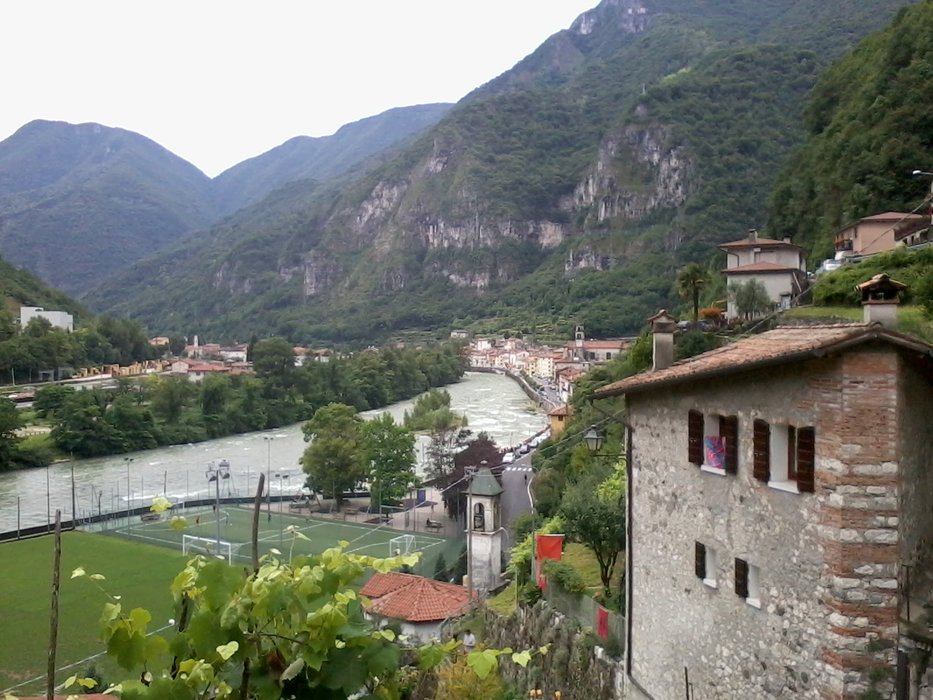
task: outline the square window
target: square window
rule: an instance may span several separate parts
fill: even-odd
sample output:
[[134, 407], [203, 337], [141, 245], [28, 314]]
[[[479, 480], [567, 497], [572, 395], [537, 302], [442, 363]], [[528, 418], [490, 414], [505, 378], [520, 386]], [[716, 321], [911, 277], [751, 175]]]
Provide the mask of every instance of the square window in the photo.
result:
[[698, 411], [690, 411], [688, 418], [688, 461], [700, 467], [704, 471], [722, 475], [729, 473], [734, 475], [737, 471], [738, 451], [737, 441], [738, 435], [738, 420], [736, 416], [725, 416], [717, 414], [704, 414]]
[[754, 461], [754, 476], [776, 489], [797, 493], [797, 492], [814, 492], [815, 448], [815, 435], [813, 427], [800, 427], [784, 424], [770, 424], [760, 419], [754, 421], [753, 447]]

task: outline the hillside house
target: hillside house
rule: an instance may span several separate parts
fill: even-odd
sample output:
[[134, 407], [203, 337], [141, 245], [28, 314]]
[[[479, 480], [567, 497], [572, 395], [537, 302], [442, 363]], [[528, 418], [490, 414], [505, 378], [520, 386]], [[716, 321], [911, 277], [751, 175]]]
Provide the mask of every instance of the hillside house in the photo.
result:
[[837, 232], [834, 237], [834, 245], [837, 259], [853, 256], [863, 256], [893, 250], [898, 242], [917, 234], [919, 230], [928, 228], [930, 219], [926, 216], [904, 212], [886, 212], [860, 219]]
[[[727, 255], [727, 267], [723, 271], [730, 286], [756, 280], [763, 285], [773, 303], [780, 308], [789, 308], [806, 288], [806, 259], [802, 248], [791, 243], [789, 237], [781, 241], [760, 237], [755, 229], [751, 229], [745, 239], [729, 242], [719, 246]], [[731, 319], [739, 316], [734, 303], [730, 298], [727, 305], [726, 318]]]
[[46, 320], [53, 327], [61, 329], [67, 332], [73, 332], [74, 328], [74, 319], [72, 314], [64, 311], [50, 310], [46, 310], [41, 307], [27, 306], [20, 306], [20, 327], [25, 329], [29, 322], [37, 317]]
[[[933, 594], [933, 346], [873, 323], [776, 329], [674, 364], [670, 352], [656, 358], [656, 368], [602, 388], [596, 399], [625, 395], [628, 426], [627, 697], [680, 700], [688, 683], [697, 697], [855, 699], [868, 690], [872, 667], [897, 668], [897, 697], [933, 697], [929, 673], [924, 676], [933, 634], [929, 606]], [[658, 342], [655, 348], [671, 348], [673, 342]], [[671, 323], [654, 335], [672, 333]]]
[[171, 363], [171, 373], [174, 375], [184, 375], [192, 382], [201, 382], [208, 374], [227, 374], [231, 372], [231, 368], [220, 363], [212, 363], [195, 360], [176, 360]]

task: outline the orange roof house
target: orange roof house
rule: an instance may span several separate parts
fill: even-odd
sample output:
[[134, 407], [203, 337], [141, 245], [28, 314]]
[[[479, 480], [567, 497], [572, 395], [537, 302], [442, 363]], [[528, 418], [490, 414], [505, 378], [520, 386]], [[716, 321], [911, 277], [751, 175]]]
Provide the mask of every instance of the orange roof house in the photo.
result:
[[439, 636], [441, 624], [445, 620], [465, 614], [469, 608], [469, 595], [467, 589], [462, 586], [443, 582], [411, 574], [394, 572], [390, 573], [376, 573], [362, 588], [359, 593], [370, 600], [366, 607], [367, 613], [372, 616], [397, 621], [402, 624], [402, 633], [427, 640]]

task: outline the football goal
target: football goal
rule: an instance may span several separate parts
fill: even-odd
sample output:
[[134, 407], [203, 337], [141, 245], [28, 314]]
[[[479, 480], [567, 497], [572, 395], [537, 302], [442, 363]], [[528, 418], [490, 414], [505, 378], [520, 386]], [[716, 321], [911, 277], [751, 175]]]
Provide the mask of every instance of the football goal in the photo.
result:
[[416, 536], [409, 534], [405, 534], [391, 539], [389, 543], [389, 557], [409, 554], [417, 551]]
[[214, 538], [207, 538], [184, 534], [182, 541], [183, 554], [204, 554], [208, 556], [225, 559], [232, 565], [234, 549], [239, 546], [232, 543]]

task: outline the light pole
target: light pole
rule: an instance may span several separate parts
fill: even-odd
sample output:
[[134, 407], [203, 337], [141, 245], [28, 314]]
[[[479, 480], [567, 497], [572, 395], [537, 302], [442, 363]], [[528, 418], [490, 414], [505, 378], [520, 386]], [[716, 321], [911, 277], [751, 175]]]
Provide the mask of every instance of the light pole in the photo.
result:
[[129, 530], [130, 524], [131, 496], [131, 486], [130, 465], [135, 459], [131, 457], [124, 457], [123, 460], [126, 466], [127, 476], [127, 509], [126, 507], [127, 515], [127, 530]]
[[271, 523], [271, 447], [273, 436], [267, 436], [262, 436], [267, 445], [267, 521]]
[[217, 464], [211, 461], [205, 473], [208, 484], [215, 483], [215, 508], [217, 539], [217, 553], [220, 553], [221, 532], [220, 521], [220, 480], [230, 478], [229, 465], [224, 462]]
[[283, 526], [282, 503], [281, 496], [284, 492], [284, 480], [290, 478], [290, 474], [278, 473], [275, 476], [278, 481], [280, 490], [279, 524], [280, 530], [280, 547], [283, 546]]

